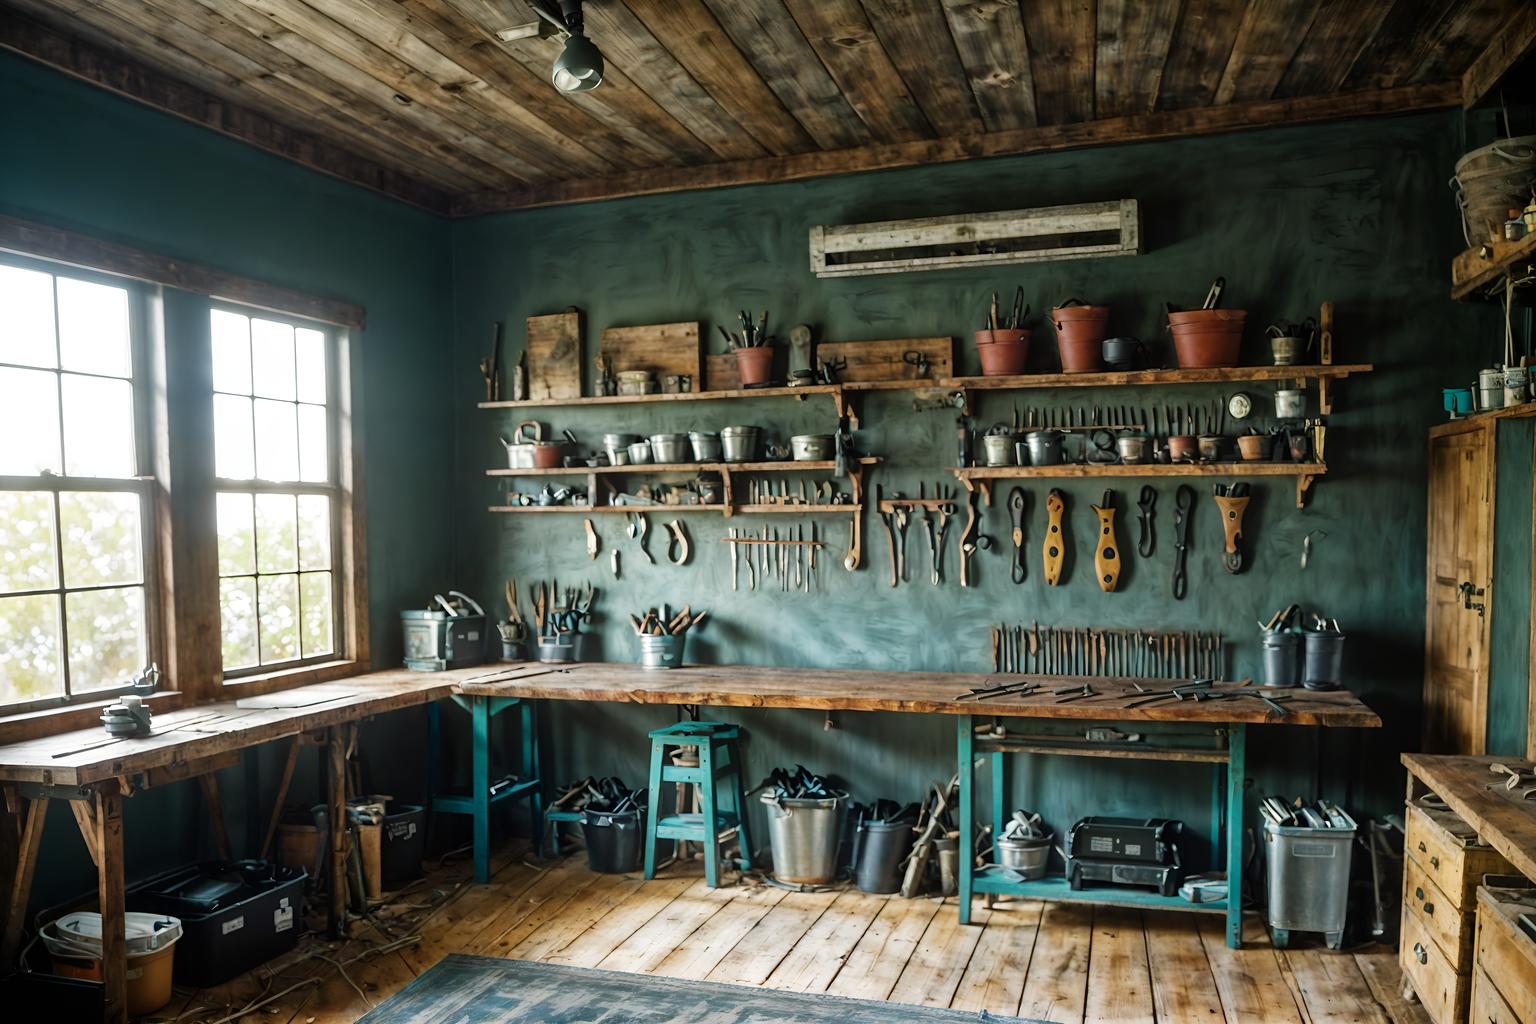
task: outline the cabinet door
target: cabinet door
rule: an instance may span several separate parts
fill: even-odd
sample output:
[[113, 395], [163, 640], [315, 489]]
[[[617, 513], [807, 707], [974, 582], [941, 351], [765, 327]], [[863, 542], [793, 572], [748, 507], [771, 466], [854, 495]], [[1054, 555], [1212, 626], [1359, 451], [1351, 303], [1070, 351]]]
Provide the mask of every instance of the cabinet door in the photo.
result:
[[1485, 745], [1488, 674], [1487, 632], [1491, 558], [1491, 434], [1481, 423], [1468, 429], [1431, 436], [1429, 454], [1427, 591], [1424, 742], [1426, 751], [1463, 754], [1481, 754]]

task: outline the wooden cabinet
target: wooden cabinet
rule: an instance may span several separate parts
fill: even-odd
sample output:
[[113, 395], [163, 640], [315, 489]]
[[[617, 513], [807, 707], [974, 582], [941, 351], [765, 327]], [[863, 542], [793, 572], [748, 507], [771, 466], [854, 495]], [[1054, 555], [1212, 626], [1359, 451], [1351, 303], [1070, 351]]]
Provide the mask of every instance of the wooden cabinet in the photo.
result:
[[1487, 608], [1492, 558], [1492, 424], [1479, 421], [1459, 421], [1431, 430], [1429, 452], [1426, 639], [1424, 687], [1424, 745], [1429, 752], [1475, 754], [1484, 752], [1488, 691]]
[[1536, 890], [1480, 887], [1477, 894], [1476, 972], [1473, 983], [1473, 1012], [1469, 1020], [1497, 1024], [1536, 1024], [1536, 939], [1520, 929], [1521, 915], [1536, 917]]

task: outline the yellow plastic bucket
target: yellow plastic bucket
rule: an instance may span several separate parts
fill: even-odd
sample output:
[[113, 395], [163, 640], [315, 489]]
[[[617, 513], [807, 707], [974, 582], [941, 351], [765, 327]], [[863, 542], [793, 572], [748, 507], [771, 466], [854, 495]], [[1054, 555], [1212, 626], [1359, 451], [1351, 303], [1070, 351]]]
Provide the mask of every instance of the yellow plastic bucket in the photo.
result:
[[[130, 912], [125, 917], [127, 944], [127, 1009], [130, 1017], [150, 1013], [166, 1005], [171, 998], [175, 946], [182, 933], [181, 922], [175, 917]], [[44, 925], [41, 937], [50, 954], [55, 974], [84, 980], [101, 981], [101, 915], [94, 913], [74, 913]]]

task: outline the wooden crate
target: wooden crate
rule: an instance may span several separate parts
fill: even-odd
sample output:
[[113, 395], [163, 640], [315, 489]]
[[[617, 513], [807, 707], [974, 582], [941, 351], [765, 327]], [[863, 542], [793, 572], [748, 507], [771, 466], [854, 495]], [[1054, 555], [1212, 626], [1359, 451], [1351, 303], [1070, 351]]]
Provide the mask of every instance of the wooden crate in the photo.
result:
[[561, 313], [527, 318], [527, 353], [528, 397], [533, 400], [578, 398], [582, 396], [581, 355], [583, 331], [583, 315], [578, 309], [573, 308]]
[[[1484, 972], [1518, 1024], [1536, 1024], [1536, 941], [1520, 930], [1518, 920], [1521, 914], [1536, 914], [1536, 889], [1511, 889], [1480, 887], [1477, 892], [1477, 918], [1476, 961], [1479, 972]], [[1474, 1017], [1478, 1022], [1487, 1018]]]
[[702, 364], [701, 323], [697, 321], [663, 324], [604, 328], [599, 345], [599, 353], [607, 359], [610, 372], [616, 375], [620, 372], [646, 370], [654, 373], [659, 384], [669, 375], [685, 375], [690, 378], [694, 389], [702, 389]]
[[[819, 363], [847, 359], [846, 368], [838, 372], [836, 379], [841, 383], [867, 383], [926, 379], [936, 380], [953, 376], [954, 342], [952, 336], [868, 341], [821, 343], [815, 347], [815, 358]], [[918, 367], [906, 362], [903, 357], [910, 352], [916, 352], [925, 357], [929, 365], [926, 377], [918, 377]]]

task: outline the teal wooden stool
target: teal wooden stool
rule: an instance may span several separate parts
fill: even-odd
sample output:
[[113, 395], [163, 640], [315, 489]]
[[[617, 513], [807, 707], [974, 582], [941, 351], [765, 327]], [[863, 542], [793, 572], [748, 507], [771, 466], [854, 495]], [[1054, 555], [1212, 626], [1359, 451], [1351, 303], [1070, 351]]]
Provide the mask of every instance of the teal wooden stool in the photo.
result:
[[[717, 887], [721, 840], [736, 831], [740, 854], [734, 861], [742, 871], [751, 870], [751, 850], [739, 747], [739, 730], [736, 726], [704, 722], [683, 722], [649, 732], [651, 742], [645, 846], [644, 878], [655, 878], [657, 840], [695, 841], [704, 847], [706, 885]], [[660, 814], [664, 790], [675, 789], [670, 783], [691, 783], [699, 786], [701, 813]], [[671, 765], [666, 752], [667, 746], [696, 748], [698, 767]], [[720, 807], [721, 786], [730, 809]]]

